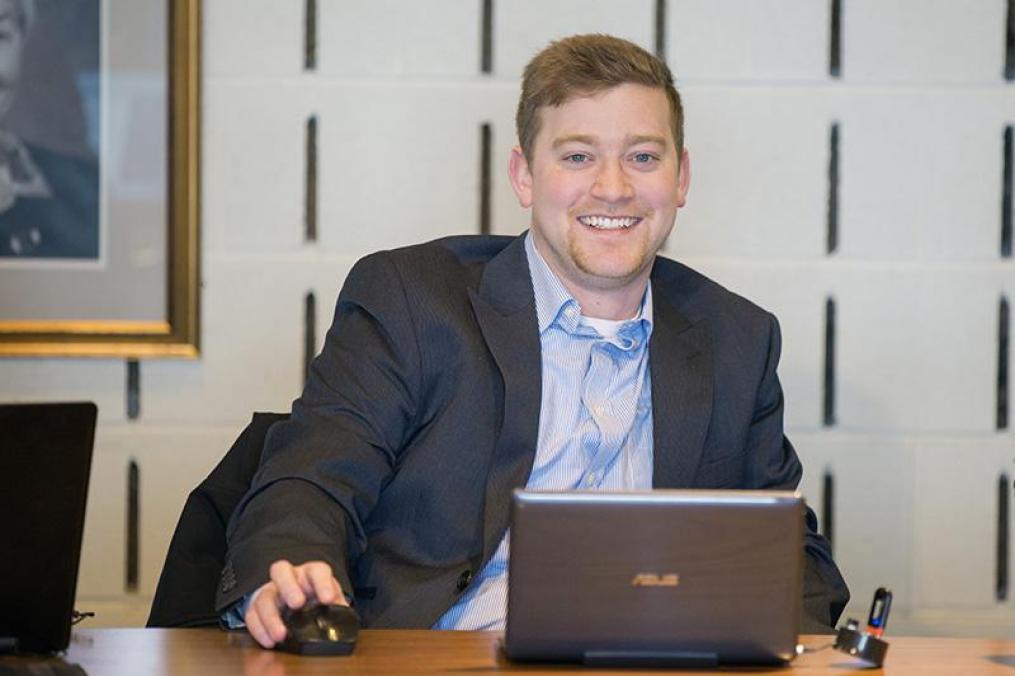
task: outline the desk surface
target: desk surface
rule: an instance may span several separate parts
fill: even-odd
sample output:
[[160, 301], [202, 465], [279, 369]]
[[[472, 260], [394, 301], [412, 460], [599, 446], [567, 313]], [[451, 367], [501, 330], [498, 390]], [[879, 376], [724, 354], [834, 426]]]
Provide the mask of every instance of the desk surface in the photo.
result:
[[[89, 675], [142, 674], [243, 674], [247, 676], [294, 676], [306, 674], [374, 673], [379, 674], [521, 671], [528, 673], [556, 673], [579, 670], [591, 676], [604, 676], [611, 673], [629, 675], [638, 671], [582, 670], [579, 666], [518, 665], [507, 662], [498, 649], [499, 633], [482, 632], [438, 632], [423, 630], [363, 630], [355, 654], [348, 657], [302, 657], [260, 649], [245, 633], [205, 629], [83, 629], [75, 631], [63, 663], [79, 665]], [[799, 656], [788, 669], [757, 669], [744, 671], [796, 675], [867, 673], [938, 675], [1015, 674], [1015, 641], [976, 639], [889, 637], [890, 647], [883, 672], [869, 672], [846, 656], [830, 649]], [[33, 663], [36, 673], [60, 674], [50, 668], [60, 661], [51, 658]], [[28, 658], [0, 657], [0, 674], [6, 666], [29, 666]], [[828, 643], [831, 637], [809, 636], [801, 639], [805, 645], [816, 646]], [[684, 672], [680, 674], [709, 673], [714, 676], [717, 672]]]

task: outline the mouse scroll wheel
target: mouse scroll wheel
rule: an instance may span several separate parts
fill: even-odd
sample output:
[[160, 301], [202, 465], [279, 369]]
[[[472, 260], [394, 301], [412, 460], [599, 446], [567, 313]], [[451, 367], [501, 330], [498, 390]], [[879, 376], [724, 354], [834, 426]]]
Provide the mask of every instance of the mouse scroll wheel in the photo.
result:
[[333, 641], [339, 640], [339, 634], [335, 626], [329, 626], [323, 617], [316, 618], [316, 623], [318, 627], [326, 636], [328, 640]]

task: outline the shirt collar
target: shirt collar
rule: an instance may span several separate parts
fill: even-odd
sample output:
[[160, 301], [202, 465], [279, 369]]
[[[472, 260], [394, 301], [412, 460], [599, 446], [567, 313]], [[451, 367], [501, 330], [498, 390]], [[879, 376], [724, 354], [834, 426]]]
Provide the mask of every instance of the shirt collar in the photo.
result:
[[[530, 231], [525, 238], [525, 249], [534, 291], [538, 326], [541, 335], [557, 321], [566, 332], [573, 333], [577, 331], [581, 317], [581, 307], [577, 300], [570, 294], [536, 248]], [[646, 337], [650, 335], [653, 321], [653, 306], [651, 281], [649, 281], [638, 314], [630, 323], [640, 325], [644, 327]]]

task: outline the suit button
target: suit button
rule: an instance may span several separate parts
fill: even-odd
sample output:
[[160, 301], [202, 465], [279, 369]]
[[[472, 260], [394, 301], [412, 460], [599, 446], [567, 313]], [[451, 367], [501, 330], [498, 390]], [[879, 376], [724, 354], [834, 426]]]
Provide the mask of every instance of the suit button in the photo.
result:
[[465, 590], [471, 582], [473, 578], [473, 574], [471, 570], [466, 570], [460, 574], [457, 583], [457, 590], [460, 592]]

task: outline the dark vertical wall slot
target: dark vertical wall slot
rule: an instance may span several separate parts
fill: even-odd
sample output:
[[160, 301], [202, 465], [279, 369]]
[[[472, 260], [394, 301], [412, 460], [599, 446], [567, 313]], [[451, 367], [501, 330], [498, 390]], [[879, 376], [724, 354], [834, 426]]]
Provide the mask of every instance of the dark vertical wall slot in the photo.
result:
[[318, 126], [317, 115], [312, 115], [307, 119], [305, 137], [305, 192], [304, 215], [305, 228], [304, 235], [305, 242], [317, 242], [317, 236], [317, 130]]
[[667, 5], [666, 0], [656, 0], [655, 11], [655, 53], [658, 58], [664, 61], [666, 60], [666, 19]]
[[830, 544], [833, 544], [834, 528], [834, 476], [829, 468], [826, 468], [823, 475], [823, 483], [821, 513], [821, 532], [826, 537]]
[[491, 195], [492, 183], [491, 179], [492, 161], [492, 124], [483, 122], [480, 127], [480, 145], [481, 149], [480, 156], [479, 209], [479, 230], [480, 234], [486, 235], [491, 233]]
[[823, 397], [823, 423], [825, 427], [834, 426], [836, 422], [835, 409], [835, 345], [836, 323], [836, 307], [835, 300], [829, 296], [826, 300], [825, 313], [825, 339]]
[[996, 583], [995, 594], [997, 602], [1006, 601], [1008, 597], [1009, 577], [1009, 549], [1010, 529], [1009, 476], [1003, 472], [998, 479], [998, 510], [996, 568]]
[[1010, 315], [1009, 302], [1006, 296], [1002, 296], [999, 304], [998, 325], [998, 354], [997, 395], [996, 399], [997, 405], [997, 430], [1004, 430], [1008, 428], [1009, 405], [1009, 347], [1010, 341], [1009, 337]]
[[140, 396], [139, 392], [140, 384], [139, 363], [137, 359], [127, 359], [126, 403], [127, 415], [128, 419], [133, 420], [137, 419], [140, 414]]
[[139, 468], [137, 462], [133, 459], [128, 463], [127, 486], [126, 556], [126, 591], [135, 593], [138, 589], [139, 569]]
[[305, 0], [304, 46], [304, 69], [309, 71], [317, 68], [317, 4], [316, 0]]
[[841, 30], [842, 26], [841, 15], [841, 10], [842, 0], [831, 0], [830, 15], [829, 68], [830, 77], [837, 78], [841, 77]]
[[486, 74], [492, 73], [493, 67], [493, 0], [481, 0], [482, 4], [481, 15], [481, 40], [480, 51], [481, 55], [480, 64], [480, 72]]
[[826, 222], [826, 254], [833, 254], [837, 249], [838, 244], [839, 202], [839, 192], [840, 174], [839, 170], [840, 158], [840, 122], [833, 122], [830, 128], [829, 137], [828, 193], [828, 198]]
[[304, 385], [309, 374], [310, 365], [316, 355], [316, 300], [314, 292], [310, 291], [305, 295], [304, 310], [304, 361], [303, 365]]
[[1000, 249], [1001, 257], [1009, 259], [1012, 255], [1013, 223], [1013, 151], [1013, 125], [1007, 125], [1003, 135], [1003, 154], [1001, 224], [1001, 240]]
[[1015, 0], [1007, 0], [1007, 21], [1004, 76], [1006, 80], [1011, 81], [1015, 80]]

